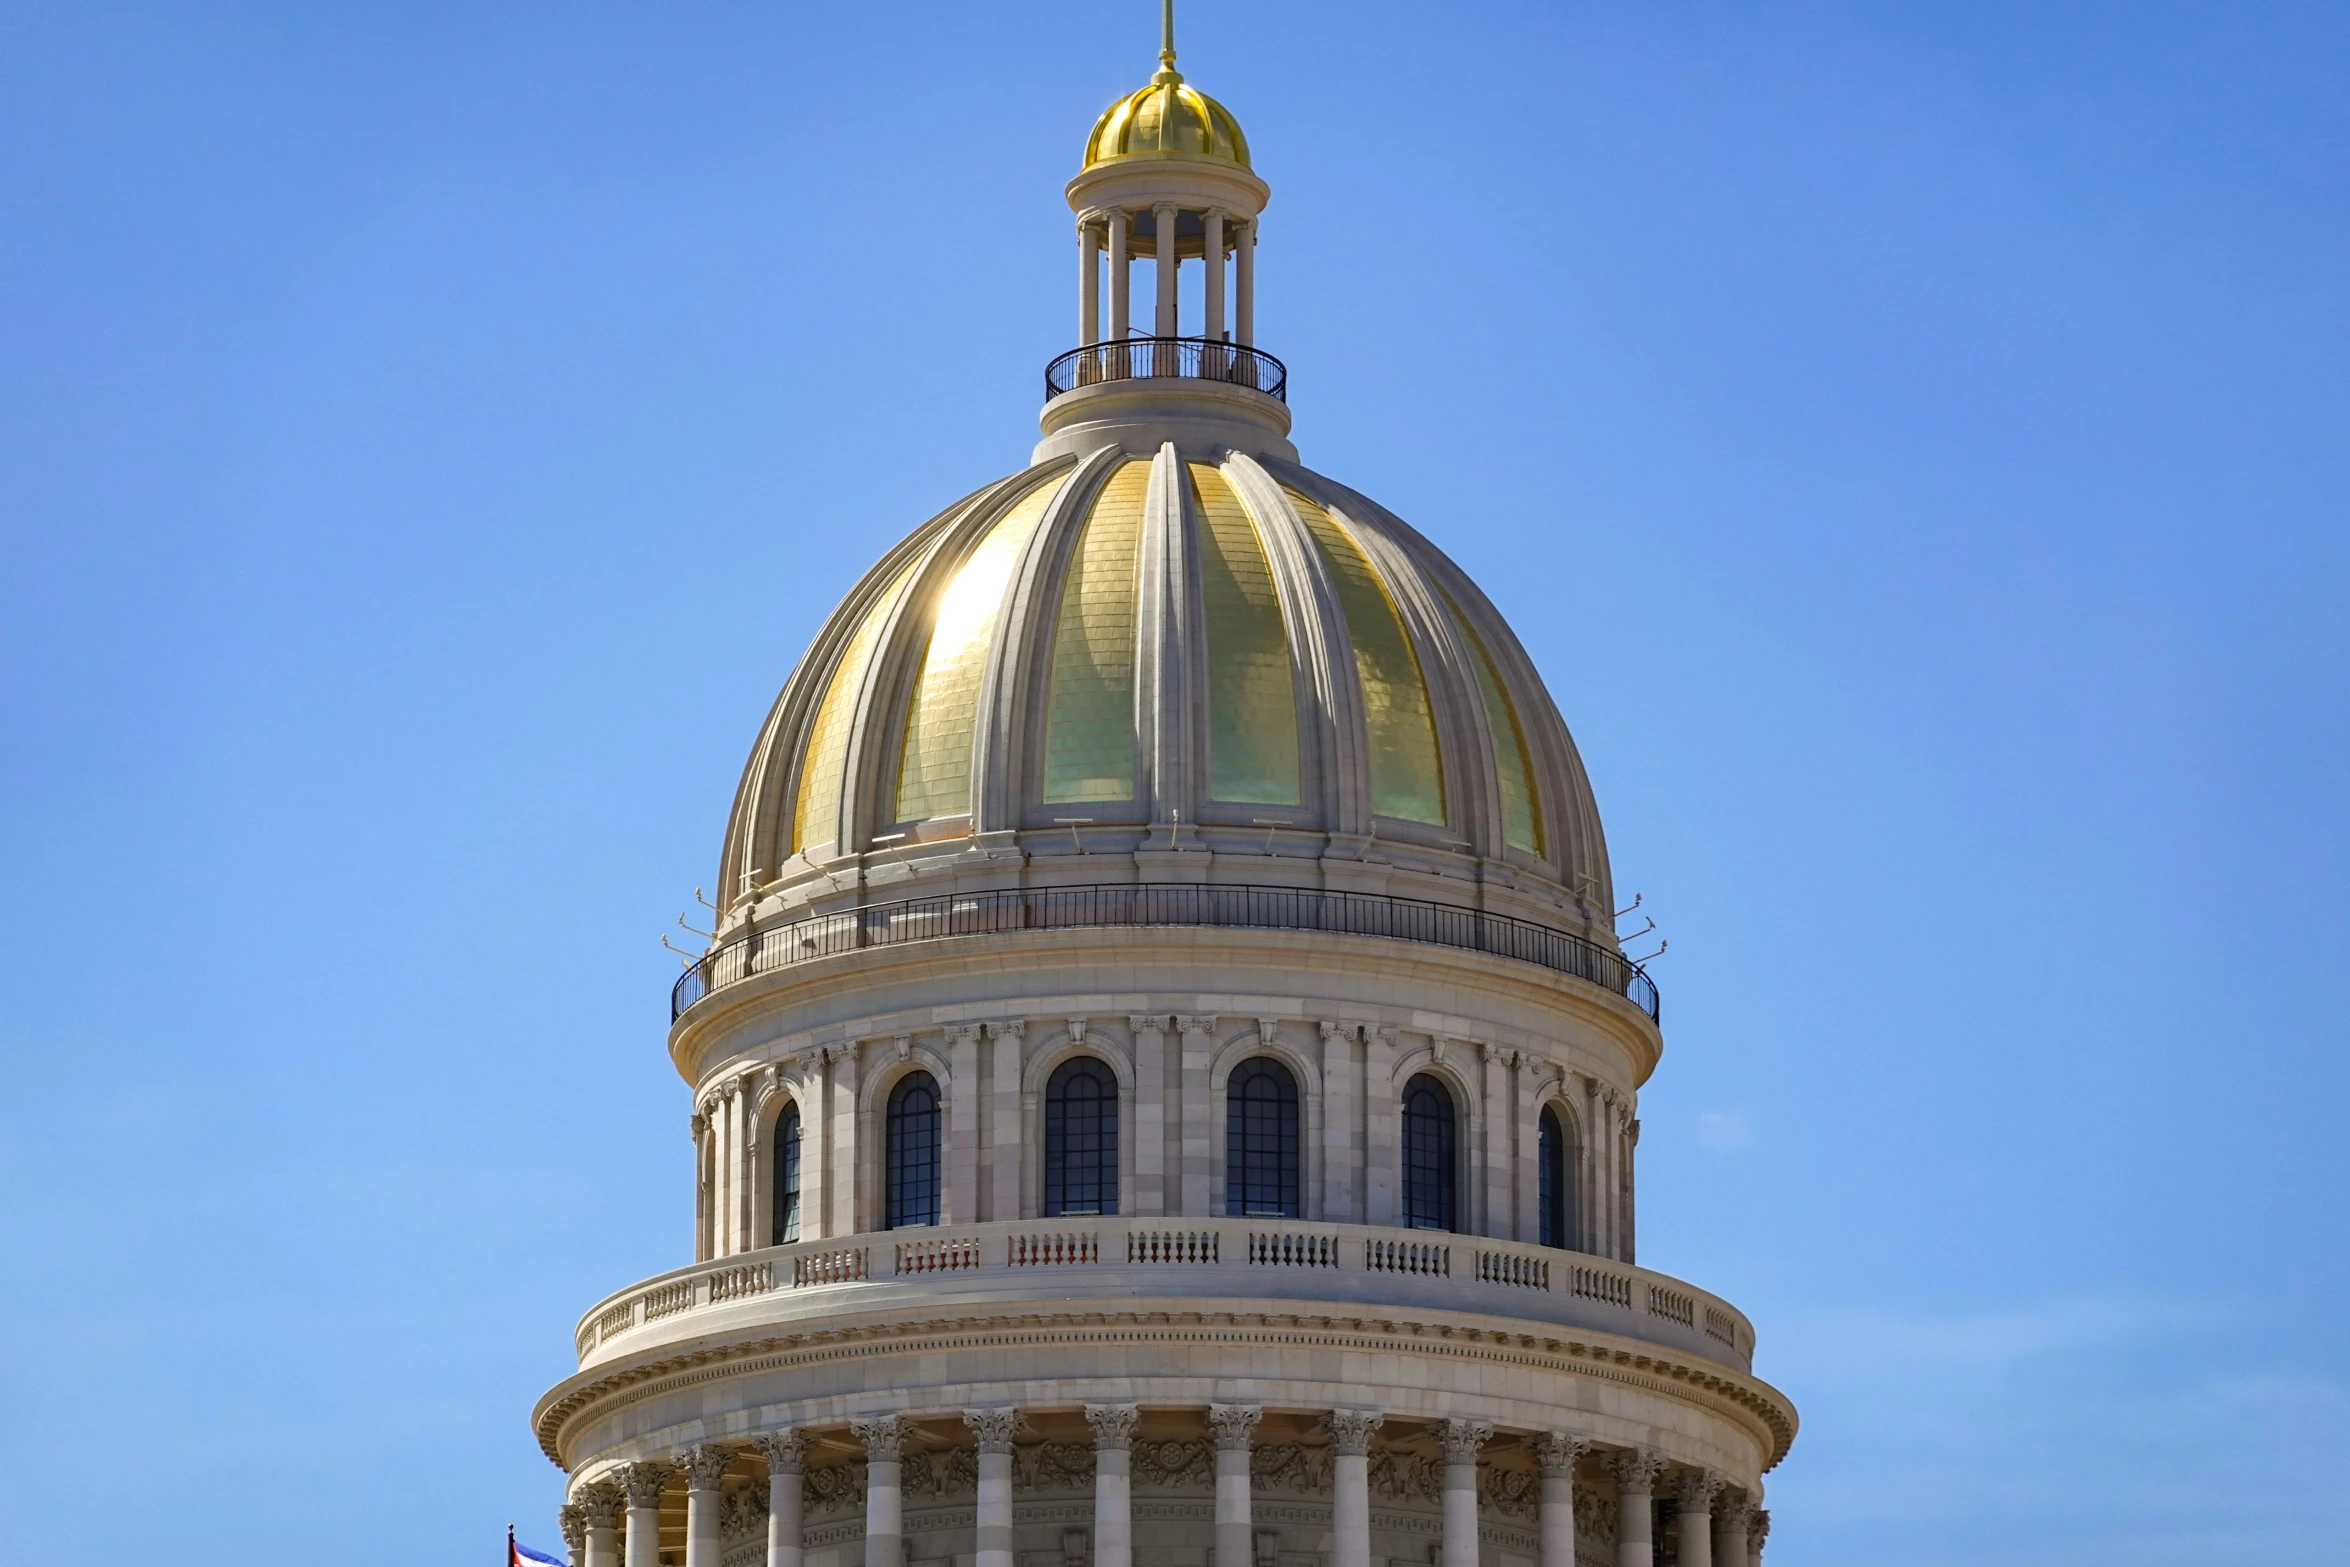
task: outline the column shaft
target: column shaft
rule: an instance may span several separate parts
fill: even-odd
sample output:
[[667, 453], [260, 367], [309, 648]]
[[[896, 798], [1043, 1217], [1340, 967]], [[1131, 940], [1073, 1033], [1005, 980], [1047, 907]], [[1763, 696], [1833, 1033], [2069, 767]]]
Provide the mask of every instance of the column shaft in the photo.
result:
[[1123, 342], [1130, 330], [1131, 247], [1129, 214], [1122, 209], [1112, 209], [1108, 218], [1110, 320], [1107, 338], [1114, 343]]
[[1535, 1441], [1541, 1476], [1539, 1508], [1539, 1567], [1575, 1567], [1575, 1463], [1588, 1449], [1588, 1443], [1565, 1432], [1546, 1432]]
[[979, 1170], [979, 1113], [984, 1099], [980, 1091], [978, 1028], [963, 1024], [947, 1030], [950, 1081], [943, 1087], [947, 1096], [947, 1178], [942, 1203], [942, 1223], [974, 1223], [981, 1218]]
[[1257, 220], [1252, 218], [1236, 226], [1234, 257], [1234, 315], [1235, 341], [1243, 345], [1252, 345], [1255, 340], [1254, 317], [1254, 252], [1257, 235]]
[[1445, 1454], [1442, 1523], [1441, 1567], [1477, 1567], [1479, 1556], [1479, 1517], [1477, 1487], [1477, 1453], [1483, 1441], [1491, 1436], [1493, 1428], [1489, 1422], [1458, 1420], [1445, 1421], [1439, 1438]]
[[975, 1567], [1011, 1567], [1013, 1560], [1012, 1453], [1008, 1450], [994, 1451], [982, 1450], [977, 1456], [977, 1503], [975, 1511]]
[[1513, 1125], [1508, 1092], [1506, 1051], [1487, 1043], [1481, 1046], [1483, 1118], [1483, 1191], [1480, 1233], [1497, 1238], [1509, 1238], [1515, 1229], [1512, 1209]]
[[660, 1499], [670, 1473], [667, 1465], [659, 1463], [637, 1463], [629, 1466], [620, 1474], [627, 1498], [624, 1567], [660, 1567], [659, 1525]]
[[1332, 1567], [1371, 1567], [1371, 1550], [1368, 1475], [1368, 1451], [1371, 1437], [1384, 1418], [1374, 1412], [1332, 1411], [1328, 1418], [1333, 1440]]
[[1175, 1019], [1181, 1033], [1179, 1073], [1181, 1098], [1180, 1135], [1180, 1214], [1189, 1217], [1210, 1217], [1212, 1134], [1209, 1082], [1214, 1017], [1182, 1017]]
[[1216, 1448], [1214, 1536], [1215, 1555], [1212, 1567], [1253, 1567], [1252, 1464], [1253, 1432], [1262, 1412], [1257, 1406], [1211, 1405], [1208, 1417]]
[[1661, 1462], [1652, 1456], [1634, 1449], [1616, 1453], [1614, 1463], [1618, 1487], [1618, 1519], [1619, 1567], [1654, 1567], [1653, 1520], [1653, 1487]]
[[1365, 1108], [1364, 1207], [1363, 1222], [1372, 1225], [1391, 1225], [1397, 1222], [1395, 1181], [1398, 1104], [1393, 1080], [1396, 1043], [1394, 1035], [1374, 1029], [1365, 1034]]
[[1204, 216], [1203, 281], [1204, 309], [1203, 335], [1211, 342], [1221, 342], [1225, 335], [1225, 255], [1224, 214], [1221, 209], [1209, 209]]
[[901, 1451], [904, 1431], [900, 1418], [893, 1415], [851, 1422], [851, 1429], [867, 1448], [867, 1475], [864, 1567], [904, 1567]]
[[690, 1486], [687, 1495], [688, 1511], [685, 1567], [720, 1567], [720, 1510], [722, 1494], [716, 1486], [706, 1487]]
[[1099, 340], [1100, 288], [1099, 233], [1090, 214], [1079, 222], [1080, 260], [1080, 346], [1091, 345]]
[[775, 1462], [771, 1448], [766, 1567], [802, 1567], [804, 1559], [804, 1485], [796, 1445], [788, 1465]]
[[1323, 1022], [1318, 1026], [1321, 1038], [1323, 1171], [1322, 1218], [1335, 1222], [1362, 1222], [1362, 1210], [1358, 1194], [1358, 1157], [1355, 1146], [1357, 1123], [1356, 1100], [1357, 1074], [1354, 1067], [1355, 1028], [1341, 1023]]
[[1139, 1412], [1135, 1405], [1086, 1405], [1085, 1415], [1095, 1434], [1096, 1471], [1092, 1567], [1134, 1567], [1131, 1502], [1131, 1443]]
[[1177, 337], [1177, 271], [1179, 263], [1176, 235], [1178, 208], [1169, 202], [1154, 207], [1156, 282], [1156, 303], [1154, 335], [1165, 338]]
[[1017, 1020], [987, 1025], [991, 1048], [989, 1095], [988, 1206], [986, 1217], [992, 1220], [1015, 1220], [1025, 1217], [1021, 1203], [1022, 1145], [1020, 1066], [1024, 1023]]

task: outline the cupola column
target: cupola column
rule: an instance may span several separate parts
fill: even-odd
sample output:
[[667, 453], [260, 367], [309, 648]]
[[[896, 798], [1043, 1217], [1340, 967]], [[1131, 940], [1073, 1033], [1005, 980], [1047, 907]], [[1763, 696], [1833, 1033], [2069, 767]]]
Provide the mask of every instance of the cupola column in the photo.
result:
[[1012, 1567], [1014, 1556], [1013, 1471], [1013, 1437], [1020, 1421], [1016, 1408], [1006, 1407], [963, 1411], [963, 1420], [973, 1433], [976, 1452], [976, 1499], [974, 1513], [974, 1567]]
[[1179, 263], [1177, 240], [1178, 207], [1172, 203], [1159, 203], [1154, 208], [1156, 276], [1156, 307], [1153, 334], [1164, 339], [1178, 336], [1177, 303], [1177, 270]]
[[1096, 1473], [1092, 1567], [1134, 1567], [1131, 1502], [1131, 1445], [1140, 1410], [1133, 1404], [1087, 1405], [1083, 1411], [1095, 1437]]
[[1442, 1503], [1441, 1567], [1477, 1567], [1479, 1556], [1479, 1523], [1476, 1475], [1479, 1450], [1495, 1429], [1489, 1421], [1451, 1419], [1444, 1422], [1438, 1435], [1445, 1459]]
[[804, 1459], [809, 1439], [802, 1432], [791, 1430], [767, 1434], [758, 1441], [769, 1467], [769, 1508], [766, 1567], [802, 1567], [804, 1556]]
[[1214, 1567], [1253, 1567], [1252, 1467], [1253, 1435], [1262, 1414], [1260, 1405], [1210, 1405], [1208, 1421], [1215, 1445]]
[[1108, 340], [1121, 344], [1130, 332], [1130, 312], [1131, 256], [1129, 215], [1123, 208], [1112, 208], [1108, 214], [1109, 284], [1109, 320]]
[[1539, 1526], [1539, 1567], [1575, 1567], [1575, 1518], [1574, 1471], [1577, 1460], [1588, 1451], [1590, 1443], [1562, 1432], [1546, 1432], [1535, 1443], [1540, 1470]]
[[1374, 1411], [1334, 1410], [1327, 1416], [1333, 1450], [1332, 1567], [1372, 1567], [1368, 1475], [1368, 1457], [1372, 1435], [1383, 1422], [1383, 1414]]
[[720, 1528], [723, 1477], [734, 1455], [729, 1449], [712, 1444], [700, 1444], [681, 1455], [679, 1466], [687, 1477], [688, 1514], [686, 1552], [686, 1567], [719, 1567], [721, 1547]]
[[1209, 208], [1203, 216], [1204, 310], [1203, 336], [1210, 342], [1221, 342], [1225, 335], [1225, 215], [1221, 208]]
[[864, 1567], [904, 1567], [901, 1458], [905, 1429], [902, 1418], [894, 1414], [850, 1422], [852, 1432], [867, 1449], [867, 1469]]
[[659, 1524], [661, 1497], [673, 1473], [669, 1465], [659, 1462], [639, 1462], [628, 1466], [620, 1474], [626, 1497], [625, 1567], [660, 1567]]
[[1236, 343], [1245, 346], [1254, 344], [1254, 254], [1259, 220], [1252, 218], [1237, 224], [1234, 239], [1234, 334]]
[[618, 1540], [625, 1495], [619, 1485], [608, 1477], [583, 1486], [579, 1494], [584, 1540], [583, 1567], [620, 1567]]
[[1089, 210], [1080, 216], [1078, 223], [1080, 247], [1080, 346], [1090, 346], [1100, 340], [1100, 235], [1097, 227], [1100, 217], [1099, 213]]

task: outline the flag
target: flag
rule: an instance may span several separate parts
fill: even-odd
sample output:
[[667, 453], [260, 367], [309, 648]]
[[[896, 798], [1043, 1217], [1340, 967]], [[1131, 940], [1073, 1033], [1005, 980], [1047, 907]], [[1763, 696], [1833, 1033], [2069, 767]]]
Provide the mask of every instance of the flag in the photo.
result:
[[569, 1567], [564, 1559], [537, 1551], [516, 1542], [510, 1526], [509, 1533], [509, 1567]]

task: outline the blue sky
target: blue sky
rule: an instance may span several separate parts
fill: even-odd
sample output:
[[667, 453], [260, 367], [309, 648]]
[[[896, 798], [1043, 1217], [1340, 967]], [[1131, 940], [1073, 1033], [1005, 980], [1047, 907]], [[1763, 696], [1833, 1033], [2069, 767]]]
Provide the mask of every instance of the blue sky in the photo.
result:
[[[1777, 1564], [2317, 1561], [2350, 1536], [2344, 1022], [2350, 463], [2350, 14], [2320, 5], [1335, 7], [1186, 0], [1184, 67], [1239, 113], [1275, 192], [1261, 251], [1260, 339], [1289, 362], [1304, 457], [1408, 517], [1479, 577], [1544, 667], [1597, 783], [1619, 879], [1663, 924], [1668, 1055], [1643, 1100], [1641, 1258], [1738, 1300], [1807, 1428], [1771, 1486]], [[0, 21], [0, 956], [7, 996], [0, 1129], [0, 1523], [12, 1560], [481, 1562], [508, 1518], [548, 1544], [560, 1483], [525, 1427], [588, 1302], [688, 1254], [687, 1096], [663, 1060], [664, 927], [711, 876], [729, 792], [764, 709], [832, 601], [886, 545], [942, 503], [1026, 460], [1043, 362], [1074, 337], [1070, 220], [1059, 193], [1093, 114], [1150, 68], [1153, 7], [5, 6]]]

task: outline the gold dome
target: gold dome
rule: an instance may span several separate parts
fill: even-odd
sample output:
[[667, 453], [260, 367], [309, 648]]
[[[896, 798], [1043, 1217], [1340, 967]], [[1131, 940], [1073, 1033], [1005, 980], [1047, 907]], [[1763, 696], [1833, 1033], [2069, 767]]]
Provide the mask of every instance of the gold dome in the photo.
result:
[[1222, 105], [1186, 82], [1169, 64], [1148, 85], [1119, 100], [1101, 115], [1089, 136], [1083, 157], [1086, 168], [1127, 155], [1178, 154], [1216, 159], [1249, 168], [1247, 141], [1235, 117]]

